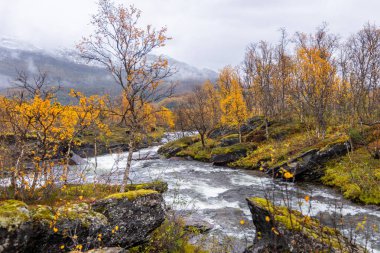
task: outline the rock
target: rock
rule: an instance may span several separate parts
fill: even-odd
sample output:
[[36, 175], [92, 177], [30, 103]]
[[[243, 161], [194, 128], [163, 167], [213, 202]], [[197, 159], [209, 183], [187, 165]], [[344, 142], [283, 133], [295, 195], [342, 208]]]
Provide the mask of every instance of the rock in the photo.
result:
[[239, 143], [239, 140], [238, 135], [234, 134], [234, 135], [227, 136], [223, 138], [220, 140], [221, 142], [220, 146], [223, 147], [225, 147], [233, 145]]
[[366, 252], [362, 247], [352, 243], [337, 230], [320, 224], [318, 220], [301, 214], [300, 212], [294, 210], [290, 210], [286, 207], [282, 206], [275, 206], [269, 200], [258, 198], [247, 199], [252, 214], [253, 222], [256, 228], [256, 235], [252, 246], [243, 252], [247, 253], [272, 252], [357, 252]]
[[167, 158], [173, 157], [174, 156], [181, 151], [187, 147], [198, 141], [198, 139], [193, 137], [184, 137], [182, 138], [177, 140], [173, 142], [170, 142], [160, 147], [158, 151], [158, 154], [164, 155]]
[[88, 161], [87, 161], [78, 155], [74, 153], [73, 152], [70, 158], [69, 165], [83, 165], [88, 164]]
[[[0, 252], [62, 252], [61, 246], [68, 250], [74, 245], [83, 245], [83, 249], [92, 249], [101, 247], [116, 247], [127, 248], [142, 244], [149, 238], [149, 234], [161, 225], [165, 218], [165, 212], [164, 201], [161, 194], [151, 189], [139, 189], [112, 195], [104, 199], [96, 201], [91, 205], [86, 203], [74, 204], [60, 207], [54, 211], [47, 206], [28, 207], [25, 203], [14, 200], [0, 201]], [[108, 252], [119, 252], [117, 251], [104, 251]]]
[[202, 234], [209, 232], [210, 230], [214, 228], [214, 226], [210, 223], [206, 221], [202, 220], [198, 217], [194, 216], [191, 216], [185, 219], [185, 230], [189, 231], [190, 232], [196, 232]]
[[33, 227], [30, 222], [31, 218], [30, 212], [27, 205], [21, 201], [13, 200], [8, 200], [0, 202], [0, 252], [19, 252], [27, 247], [27, 242], [33, 234]]
[[[152, 231], [161, 225], [165, 218], [165, 213], [163, 205], [164, 202], [161, 194], [155, 193], [151, 190], [144, 190], [149, 191], [148, 194], [137, 197], [136, 196], [128, 197], [117, 195], [112, 195], [108, 198], [97, 202], [92, 205], [93, 209], [103, 214], [107, 217], [109, 224], [108, 228], [103, 231], [103, 238], [104, 245], [110, 247], [115, 246], [119, 246], [123, 248], [127, 248], [138, 245], [144, 242]], [[118, 231], [115, 231], [115, 227], [118, 227]], [[113, 229], [115, 233], [111, 233]]]
[[[246, 134], [250, 132], [259, 128], [261, 128], [264, 126], [264, 122], [265, 123], [263, 118], [259, 116], [255, 116], [257, 117], [253, 117], [247, 120], [247, 123], [243, 124], [240, 129], [242, 134]], [[270, 124], [271, 123], [268, 123], [268, 127]]]
[[212, 139], [216, 139], [226, 135], [236, 134], [239, 132], [236, 129], [230, 128], [224, 126], [212, 130], [208, 133], [208, 137]]
[[210, 160], [214, 165], [221, 166], [227, 165], [227, 164], [235, 161], [242, 157], [246, 156], [248, 150], [252, 150], [256, 148], [253, 144], [249, 143], [239, 143], [234, 145], [226, 147], [220, 147], [213, 149]]
[[291, 180], [299, 180], [310, 181], [319, 180], [323, 175], [323, 171], [321, 168], [324, 163], [333, 158], [341, 156], [347, 153], [350, 149], [350, 144], [348, 141], [331, 144], [321, 149], [312, 149], [297, 156], [287, 161], [267, 170], [267, 174], [273, 175], [271, 177], [277, 178], [290, 179], [285, 176], [286, 171], [292, 174]]
[[239, 150], [241, 151], [237, 151], [225, 154], [216, 154], [211, 156], [211, 161], [214, 165], [221, 166], [227, 165], [228, 163], [236, 161], [240, 158], [246, 156], [247, 152], [247, 150]]

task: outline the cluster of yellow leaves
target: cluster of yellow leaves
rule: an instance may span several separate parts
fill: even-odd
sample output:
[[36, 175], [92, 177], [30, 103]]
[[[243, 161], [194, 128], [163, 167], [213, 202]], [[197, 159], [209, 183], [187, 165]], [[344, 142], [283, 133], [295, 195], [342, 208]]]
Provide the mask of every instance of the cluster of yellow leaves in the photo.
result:
[[157, 121], [157, 125], [166, 127], [170, 128], [174, 128], [175, 125], [174, 120], [174, 116], [172, 111], [165, 107], [161, 107], [161, 108], [157, 113], [156, 117]]
[[238, 127], [242, 125], [248, 118], [248, 114], [246, 104], [243, 95], [243, 91], [239, 81], [239, 77], [237, 73], [231, 67], [225, 67], [221, 72], [219, 78], [218, 83], [220, 94], [220, 106], [222, 113], [221, 122], [234, 127]]

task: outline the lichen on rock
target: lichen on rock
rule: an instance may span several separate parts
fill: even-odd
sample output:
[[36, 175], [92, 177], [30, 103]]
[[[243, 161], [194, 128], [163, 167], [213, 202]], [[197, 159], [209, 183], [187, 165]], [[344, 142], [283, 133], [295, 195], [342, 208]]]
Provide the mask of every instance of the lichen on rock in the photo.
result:
[[60, 207], [57, 211], [58, 217], [58, 222], [63, 219], [67, 219], [73, 221], [78, 220], [76, 221], [80, 221], [81, 225], [86, 226], [84, 227], [89, 227], [94, 224], [107, 225], [108, 221], [106, 217], [102, 214], [98, 212], [93, 211], [88, 203], [80, 203], [78, 204], [74, 204]]
[[1, 228], [5, 228], [8, 230], [12, 230], [16, 228], [22, 224], [30, 219], [30, 213], [28, 209], [28, 206], [23, 202], [15, 200], [6, 200], [0, 202], [0, 226]]

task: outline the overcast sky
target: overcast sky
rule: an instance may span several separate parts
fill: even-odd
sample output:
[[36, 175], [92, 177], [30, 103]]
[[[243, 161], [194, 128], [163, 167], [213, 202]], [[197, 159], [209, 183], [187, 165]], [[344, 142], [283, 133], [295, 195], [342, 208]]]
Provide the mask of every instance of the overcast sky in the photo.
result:
[[[133, 4], [142, 11], [142, 24], [149, 23], [157, 27], [167, 26], [169, 34], [173, 39], [162, 52], [178, 60], [186, 62], [198, 67], [205, 67], [217, 70], [228, 64], [235, 65], [241, 63], [247, 44], [261, 40], [266, 40], [274, 43], [278, 40], [279, 28], [285, 27], [291, 35], [296, 31], [311, 32], [324, 21], [328, 23], [331, 31], [339, 33], [343, 37], [347, 36], [361, 28], [365, 22], [380, 24], [380, 0], [375, 0], [121, 0], [116, 2], [128, 4]], [[88, 34], [92, 30], [89, 25], [90, 15], [96, 11], [96, 0], [0, 0], [0, 37], [7, 36], [29, 41], [39, 47], [52, 49], [59, 47], [72, 47], [84, 34]]]

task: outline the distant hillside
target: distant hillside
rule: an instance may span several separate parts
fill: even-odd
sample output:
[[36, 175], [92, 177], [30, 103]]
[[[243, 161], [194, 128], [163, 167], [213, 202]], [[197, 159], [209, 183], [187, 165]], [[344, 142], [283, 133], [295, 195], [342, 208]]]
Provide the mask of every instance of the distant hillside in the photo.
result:
[[[7, 38], [0, 38], [0, 92], [5, 93], [11, 87], [11, 83], [14, 79], [16, 75], [16, 69], [26, 71], [31, 75], [37, 72], [38, 68], [44, 71], [47, 71], [53, 83], [60, 82], [64, 90], [60, 96], [60, 100], [65, 100], [64, 94], [71, 88], [81, 91], [88, 95], [108, 93], [116, 94], [119, 88], [106, 70], [98, 66], [84, 64], [76, 55], [75, 51], [66, 49], [53, 51], [49, 51], [38, 48], [28, 43]], [[174, 81], [179, 82], [175, 93], [183, 93], [189, 91], [195, 86], [208, 79], [215, 80], [218, 74], [215, 71], [207, 69], [199, 69], [182, 62], [169, 58], [169, 64], [177, 69], [176, 74], [171, 77], [169, 81]]]

